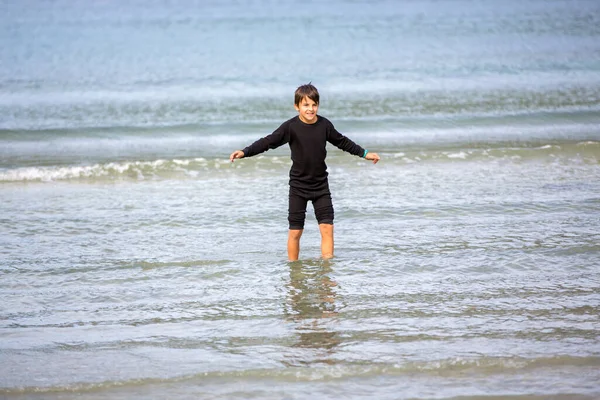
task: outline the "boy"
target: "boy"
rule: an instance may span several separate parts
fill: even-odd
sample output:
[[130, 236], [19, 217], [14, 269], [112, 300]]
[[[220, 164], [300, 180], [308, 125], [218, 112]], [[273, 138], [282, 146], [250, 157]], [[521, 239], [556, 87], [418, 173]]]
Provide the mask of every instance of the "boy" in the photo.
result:
[[312, 201], [321, 234], [321, 252], [324, 259], [332, 258], [334, 252], [333, 229], [334, 212], [327, 178], [326, 153], [326, 146], [328, 142], [349, 153], [369, 160], [376, 164], [381, 158], [375, 153], [371, 153], [337, 131], [329, 120], [317, 114], [319, 103], [319, 93], [311, 83], [298, 87], [295, 93], [295, 109], [299, 112], [297, 116], [285, 122], [271, 134], [258, 140], [242, 150], [234, 151], [230, 156], [230, 161], [253, 156], [289, 143], [291, 151], [292, 166], [290, 170], [288, 219], [289, 223], [289, 231], [287, 247], [289, 261], [298, 261], [300, 239], [303, 233], [307, 202]]

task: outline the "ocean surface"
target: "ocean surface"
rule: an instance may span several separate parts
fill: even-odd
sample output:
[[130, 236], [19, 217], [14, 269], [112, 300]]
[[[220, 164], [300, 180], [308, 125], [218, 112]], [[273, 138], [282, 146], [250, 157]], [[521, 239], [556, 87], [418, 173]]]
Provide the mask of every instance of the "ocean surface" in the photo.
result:
[[[0, 1], [0, 399], [512, 399], [600, 399], [600, 2], [593, 0], [449, 0], [389, 1], [343, 0], [297, 2], [285, 0], [166, 1]], [[321, 91], [320, 114], [331, 120], [339, 131], [383, 158], [377, 166], [329, 146], [327, 163], [335, 210], [335, 259], [321, 260], [318, 228], [310, 205], [298, 262], [286, 261], [289, 150], [286, 146], [230, 164], [228, 154], [269, 133], [294, 115], [293, 91], [311, 80]]]

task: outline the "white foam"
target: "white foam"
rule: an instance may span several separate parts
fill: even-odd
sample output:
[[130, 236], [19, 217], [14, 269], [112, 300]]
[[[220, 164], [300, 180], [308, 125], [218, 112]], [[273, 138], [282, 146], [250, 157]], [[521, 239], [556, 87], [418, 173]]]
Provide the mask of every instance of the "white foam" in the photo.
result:
[[453, 153], [447, 154], [448, 159], [449, 158], [453, 158], [466, 159], [467, 155], [465, 152], [461, 151], [457, 153]]
[[[145, 179], [148, 175], [151, 176], [157, 172], [170, 170], [188, 172], [183, 166], [189, 166], [192, 161], [201, 166], [206, 165], [206, 159], [182, 160], [170, 160], [158, 159], [160, 160], [148, 161], [112, 162], [104, 164], [97, 164], [86, 166], [66, 166], [24, 167], [0, 171], [0, 181], [8, 182], [21, 181], [41, 181], [45, 182], [61, 180], [115, 176], [125, 176], [129, 173], [139, 179]], [[218, 163], [215, 163], [215, 168], [219, 168]]]
[[37, 180], [42, 181], [51, 181], [86, 177], [107, 175], [108, 173], [104, 168], [99, 165], [94, 165], [92, 166], [55, 167], [26, 167], [5, 171], [0, 173], [0, 181], [33, 181]]

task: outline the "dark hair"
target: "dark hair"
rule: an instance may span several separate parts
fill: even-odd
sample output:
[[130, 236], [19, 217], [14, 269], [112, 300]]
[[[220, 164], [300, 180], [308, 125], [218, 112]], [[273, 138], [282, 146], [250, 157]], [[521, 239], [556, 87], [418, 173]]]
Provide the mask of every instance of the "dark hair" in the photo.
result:
[[303, 98], [306, 97], [314, 101], [318, 106], [319, 102], [319, 93], [316, 87], [309, 82], [308, 84], [302, 85], [297, 88], [295, 92], [295, 96], [294, 101], [295, 101], [295, 105], [299, 105]]

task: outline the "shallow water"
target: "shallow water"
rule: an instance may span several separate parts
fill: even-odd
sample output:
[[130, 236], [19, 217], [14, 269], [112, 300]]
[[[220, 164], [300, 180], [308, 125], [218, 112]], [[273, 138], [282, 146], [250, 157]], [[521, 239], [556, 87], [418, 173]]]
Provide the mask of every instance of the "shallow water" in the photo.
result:
[[[7, 4], [1, 14], [0, 81], [0, 398], [54, 399], [185, 398], [236, 399], [372, 398], [385, 399], [592, 399], [600, 396], [600, 272], [600, 105], [598, 5], [593, 1], [565, 2], [518, 1], [502, 8], [494, 2], [380, 2], [369, 5], [342, 1], [316, 6], [317, 18], [295, 3], [198, 3], [180, 7], [155, 1], [118, 7], [99, 3], [87, 8], [57, 1], [35, 8]], [[329, 147], [328, 162], [335, 212], [336, 258], [321, 261], [318, 228], [309, 206], [299, 262], [286, 262], [288, 148], [230, 164], [228, 153], [271, 131], [293, 114], [291, 95], [297, 85], [313, 78], [323, 95], [320, 112], [354, 140], [383, 157], [377, 166]], [[298, 45], [304, 27], [319, 39], [314, 68], [301, 62], [315, 49]]]
[[269, 157], [226, 164], [222, 175], [181, 179], [58, 182], [53, 184], [4, 184], [2, 193], [4, 210], [3, 261], [2, 387], [5, 395], [68, 398], [82, 395], [94, 398], [167, 397], [256, 398], [304, 398], [307, 394], [331, 399], [351, 392], [354, 397], [409, 398], [503, 395], [598, 395], [599, 345], [598, 341], [599, 279], [597, 263], [600, 244], [598, 164], [542, 156], [524, 161], [510, 158], [465, 160], [461, 158], [410, 163], [389, 153], [377, 167], [340, 154], [330, 159], [332, 189], [336, 208], [336, 259], [320, 261], [318, 230], [310, 211], [299, 262], [285, 263], [285, 167]]

